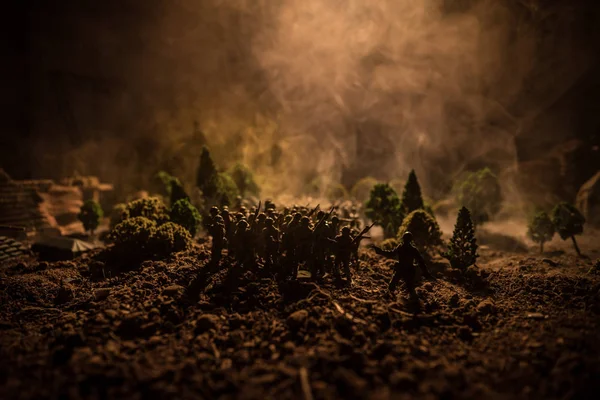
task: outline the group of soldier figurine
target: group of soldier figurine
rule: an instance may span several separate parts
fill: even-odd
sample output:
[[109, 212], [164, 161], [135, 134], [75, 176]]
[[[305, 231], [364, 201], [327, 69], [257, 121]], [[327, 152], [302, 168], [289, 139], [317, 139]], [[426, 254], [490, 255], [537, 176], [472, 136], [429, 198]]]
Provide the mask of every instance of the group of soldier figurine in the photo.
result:
[[[233, 258], [239, 267], [246, 269], [258, 269], [262, 263], [262, 269], [283, 279], [296, 279], [300, 266], [309, 271], [312, 280], [319, 281], [330, 273], [339, 283], [343, 282], [340, 271], [344, 272], [346, 285], [351, 285], [352, 281], [350, 263], [358, 261], [358, 251], [361, 241], [368, 238], [367, 234], [373, 225], [367, 226], [359, 231], [361, 225], [356, 209], [344, 210], [334, 206], [327, 212], [319, 210], [319, 206], [312, 208], [296, 206], [279, 211], [273, 202], [266, 200], [263, 212], [260, 205], [248, 209], [242, 205], [236, 213], [226, 208], [211, 207], [209, 215], [204, 218], [205, 229], [212, 238], [211, 261], [212, 265], [218, 265], [221, 261], [223, 250], [227, 249], [229, 256]], [[431, 277], [420, 253], [411, 243], [413, 236], [408, 232], [404, 234], [402, 244], [392, 251], [385, 251], [375, 246], [371, 247], [380, 255], [397, 259], [396, 272], [389, 286], [389, 290], [394, 290], [401, 279], [412, 294], [414, 287], [414, 263], [418, 264], [425, 277]], [[343, 213], [342, 217], [338, 216], [338, 210]]]

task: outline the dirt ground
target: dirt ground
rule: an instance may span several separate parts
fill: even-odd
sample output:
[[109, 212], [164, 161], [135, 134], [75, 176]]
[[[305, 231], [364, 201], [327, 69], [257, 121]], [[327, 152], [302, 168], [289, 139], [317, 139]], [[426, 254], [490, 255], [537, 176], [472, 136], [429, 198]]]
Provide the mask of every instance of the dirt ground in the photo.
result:
[[14, 261], [0, 269], [0, 399], [85, 398], [235, 398], [244, 399], [433, 398], [510, 399], [597, 398], [600, 387], [600, 275], [588, 272], [600, 256], [597, 234], [588, 234], [579, 240], [586, 257], [577, 258], [569, 243], [555, 240], [543, 255], [508, 238], [484, 237], [478, 268], [471, 269], [466, 277], [450, 270], [445, 260], [435, 257], [429, 262], [437, 280], [420, 282], [417, 300], [409, 300], [401, 289], [394, 297], [385, 292], [393, 263], [365, 249], [355, 270], [353, 288], [336, 288], [330, 280], [321, 285], [305, 282], [277, 284], [270, 276], [227, 268], [210, 277], [202, 276], [209, 255], [204, 245], [165, 261], [147, 261], [128, 272], [115, 274], [93, 254], [71, 262], [41, 263], [30, 260]]

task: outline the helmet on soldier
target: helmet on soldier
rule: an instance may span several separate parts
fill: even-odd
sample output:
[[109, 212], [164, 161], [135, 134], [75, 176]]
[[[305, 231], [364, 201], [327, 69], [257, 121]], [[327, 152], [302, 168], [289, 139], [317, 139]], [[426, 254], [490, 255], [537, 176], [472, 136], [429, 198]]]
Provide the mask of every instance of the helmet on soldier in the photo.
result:
[[402, 239], [402, 240], [404, 244], [408, 244], [412, 242], [413, 238], [413, 236], [411, 232], [407, 231], [403, 234]]

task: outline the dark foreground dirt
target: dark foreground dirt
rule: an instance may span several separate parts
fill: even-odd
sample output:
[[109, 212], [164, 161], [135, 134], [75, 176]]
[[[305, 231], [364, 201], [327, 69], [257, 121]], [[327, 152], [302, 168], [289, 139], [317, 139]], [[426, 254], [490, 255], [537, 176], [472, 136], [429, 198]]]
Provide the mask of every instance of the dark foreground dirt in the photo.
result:
[[577, 258], [567, 250], [544, 255], [505, 253], [482, 248], [479, 269], [470, 272], [468, 280], [449, 270], [440, 258], [431, 263], [439, 278], [432, 282], [423, 282], [418, 290], [418, 301], [408, 301], [401, 290], [396, 297], [384, 293], [393, 262], [382, 260], [369, 251], [363, 253], [353, 289], [340, 289], [327, 282], [319, 286], [302, 282], [278, 286], [272, 279], [250, 273], [224, 271], [194, 285], [200, 292], [196, 299], [184, 289], [203, 271], [208, 254], [201, 245], [192, 252], [178, 255], [169, 261], [147, 261], [136, 270], [112, 277], [112, 272], [92, 257], [59, 263], [22, 263], [2, 268], [0, 284], [0, 398], [218, 398], [265, 399], [358, 398], [537, 398], [597, 398], [600, 387], [600, 276], [588, 272], [599, 255], [589, 250], [590, 258]]

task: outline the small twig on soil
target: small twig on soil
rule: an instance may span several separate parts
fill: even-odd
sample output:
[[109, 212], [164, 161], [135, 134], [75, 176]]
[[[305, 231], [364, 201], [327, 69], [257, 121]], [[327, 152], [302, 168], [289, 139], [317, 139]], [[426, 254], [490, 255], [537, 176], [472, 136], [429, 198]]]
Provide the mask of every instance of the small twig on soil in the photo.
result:
[[218, 349], [217, 348], [214, 343], [211, 343], [211, 348], [214, 354], [216, 360], [219, 361], [220, 359], [220, 353]]
[[333, 303], [337, 311], [342, 314], [342, 316], [349, 319], [350, 321], [362, 324], [366, 323], [367, 322], [359, 318], [355, 318], [351, 313], [347, 312], [335, 301], [331, 302]]
[[407, 312], [402, 311], [394, 308], [392, 307], [388, 307], [388, 310], [406, 316], [410, 317], [414, 317], [414, 315]]
[[313, 400], [313, 397], [311, 389], [307, 370], [305, 367], [301, 367], [299, 373], [304, 400]]
[[308, 297], [307, 301], [309, 302], [315, 297], [319, 294], [323, 294], [325, 296], [329, 299], [331, 299], [331, 295], [319, 288], [317, 288], [312, 291], [316, 293], [314, 293], [310, 296]]
[[348, 297], [354, 300], [358, 301], [362, 303], [377, 303], [377, 301], [375, 300], [368, 300], [359, 298], [351, 294]]

